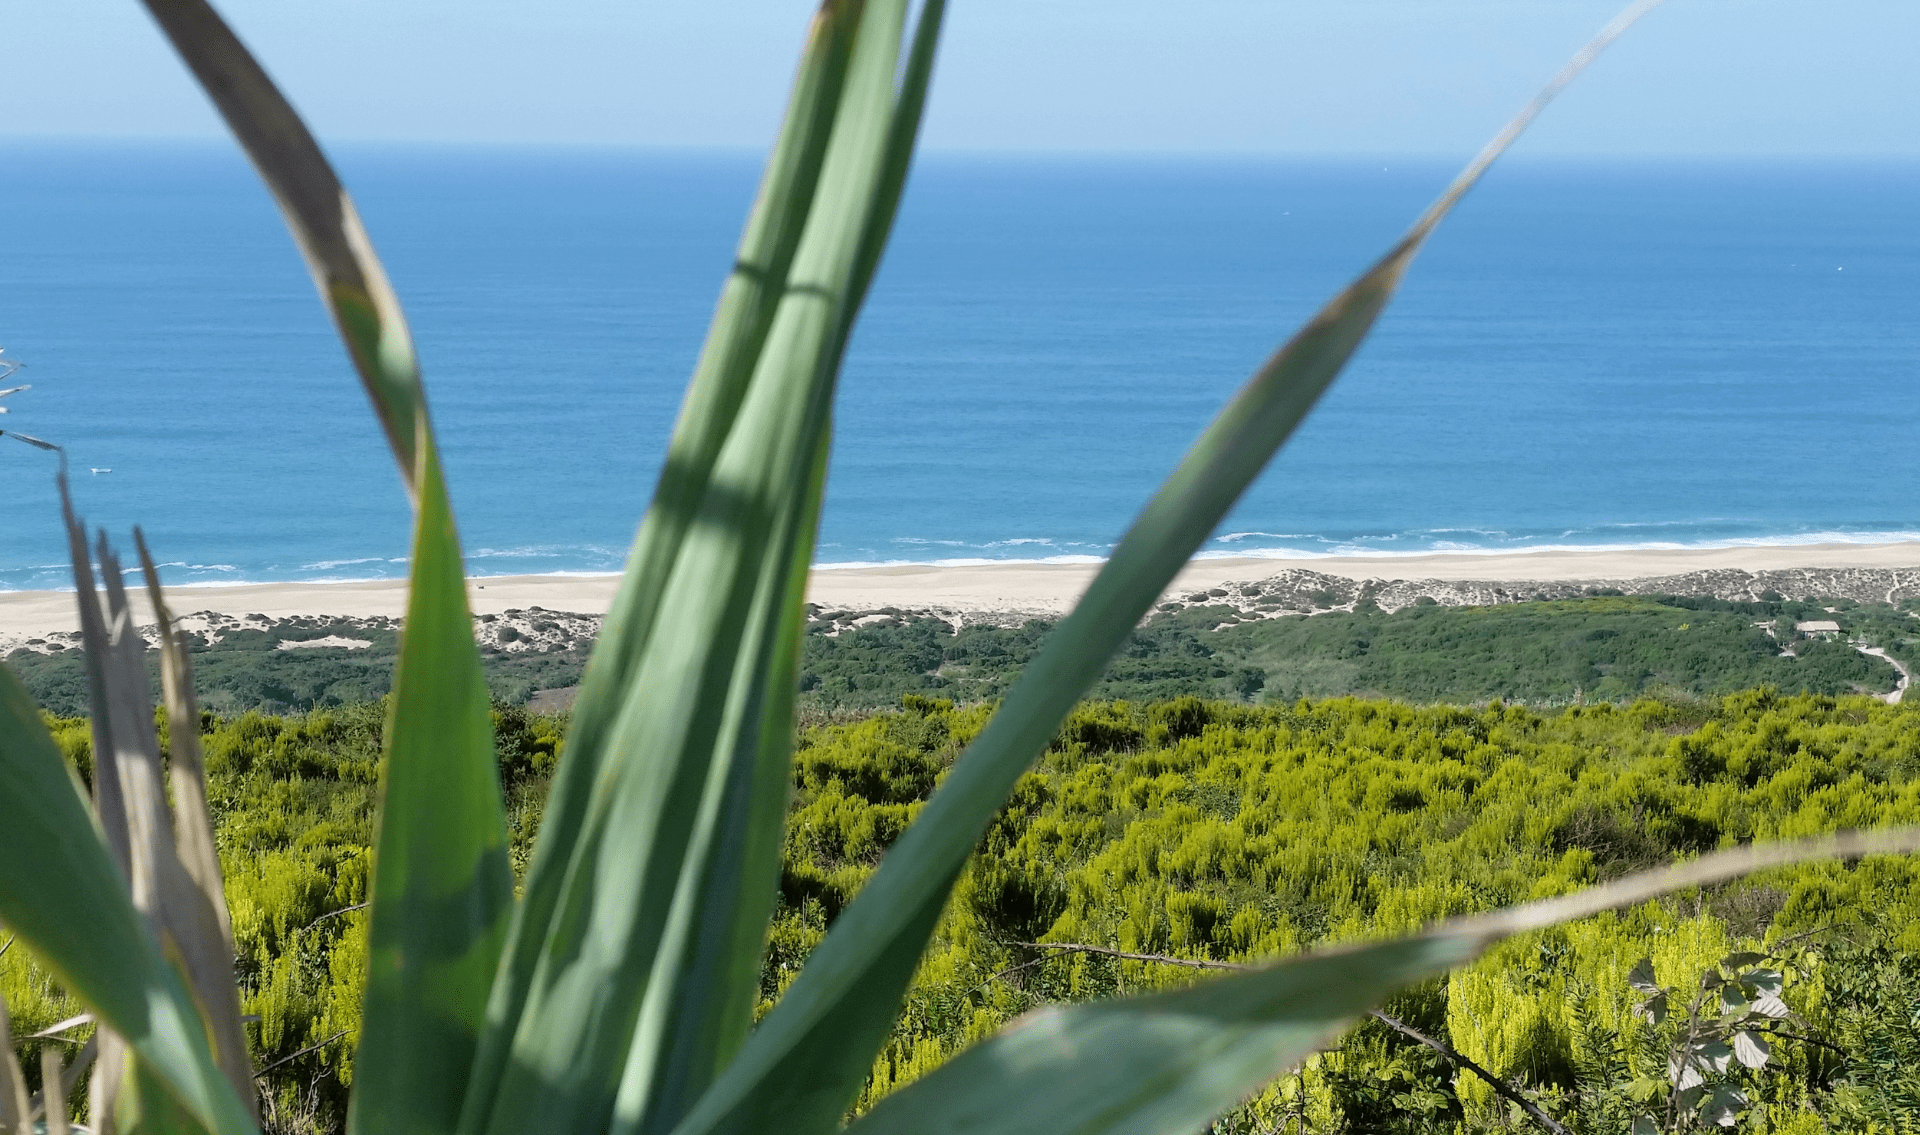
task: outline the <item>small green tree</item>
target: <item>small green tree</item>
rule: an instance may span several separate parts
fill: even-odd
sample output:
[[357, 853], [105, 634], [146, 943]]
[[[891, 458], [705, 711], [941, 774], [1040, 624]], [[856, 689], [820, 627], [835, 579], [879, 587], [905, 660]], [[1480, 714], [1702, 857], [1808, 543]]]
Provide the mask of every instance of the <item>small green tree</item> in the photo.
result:
[[1772, 1044], [1786, 1026], [1807, 1027], [1781, 997], [1785, 980], [1783, 970], [1767, 965], [1767, 955], [1736, 951], [1702, 974], [1695, 996], [1684, 1001], [1682, 991], [1658, 983], [1650, 959], [1643, 959], [1630, 970], [1629, 985], [1643, 996], [1634, 1011], [1665, 1039], [1664, 1074], [1638, 1075], [1624, 1088], [1628, 1098], [1642, 1109], [1633, 1120], [1634, 1135], [1679, 1132], [1701, 1127], [1734, 1127], [1753, 1102], [1745, 1074], [1764, 1069], [1772, 1055]]

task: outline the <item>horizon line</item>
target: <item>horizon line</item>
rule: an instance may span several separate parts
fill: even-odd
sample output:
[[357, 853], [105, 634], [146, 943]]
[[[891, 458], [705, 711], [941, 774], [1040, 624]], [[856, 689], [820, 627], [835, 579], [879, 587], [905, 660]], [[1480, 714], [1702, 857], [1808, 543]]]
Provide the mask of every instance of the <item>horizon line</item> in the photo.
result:
[[[1249, 163], [1398, 161], [1459, 163], [1463, 151], [1439, 147], [1415, 150], [1359, 149], [1325, 150], [1258, 148], [1224, 149], [993, 146], [921, 145], [918, 158], [1023, 161], [1245, 162]], [[403, 150], [454, 152], [544, 152], [764, 159], [766, 146], [733, 142], [708, 143], [660, 141], [341, 137], [322, 140], [325, 148], [342, 151]], [[1729, 150], [1698, 151], [1538, 148], [1509, 155], [1514, 162], [1636, 163], [1853, 162], [1894, 163], [1920, 162], [1920, 148], [1894, 151], [1826, 150], [1773, 151]], [[213, 133], [177, 134], [78, 134], [0, 131], [0, 142], [28, 146], [121, 148], [231, 148], [235, 158], [243, 157], [228, 135]]]

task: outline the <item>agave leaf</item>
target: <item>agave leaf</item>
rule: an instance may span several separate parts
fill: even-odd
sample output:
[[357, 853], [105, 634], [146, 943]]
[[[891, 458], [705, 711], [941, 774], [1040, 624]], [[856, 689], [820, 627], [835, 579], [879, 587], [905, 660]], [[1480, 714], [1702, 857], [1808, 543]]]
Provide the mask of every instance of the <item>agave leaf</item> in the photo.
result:
[[855, 21], [845, 6], [823, 6], [811, 29], [789, 109], [675, 429], [654, 499], [636, 538], [627, 571], [603, 624], [571, 721], [567, 753], [550, 788], [538, 839], [492, 997], [461, 1131], [473, 1133], [486, 1126], [551, 926], [558, 914], [578, 843], [607, 760], [608, 737], [660, 614], [662, 593], [743, 400], [781, 299], [814, 194], [845, 75]]
[[[94, 1061], [99, 1051], [99, 1035], [98, 1031], [82, 1045], [72, 1062], [63, 1068], [58, 1079], [54, 1111], [63, 1113], [66, 1101]], [[43, 1074], [43, 1090], [35, 1095], [32, 1106], [36, 1115], [44, 1114], [46, 1110], [46, 1085], [57, 1083]], [[43, 1053], [54, 1052], [54, 1045], [43, 1048]]]
[[372, 888], [368, 985], [350, 1109], [350, 1131], [446, 1132], [457, 1118], [512, 900], [503, 806], [493, 746], [488, 694], [475, 651], [459, 549], [435, 453], [425, 448], [404, 642], [394, 681]]
[[129, 1044], [118, 1034], [104, 1024], [97, 1029], [95, 1037], [99, 1045], [96, 1063], [88, 1088], [89, 1112], [100, 1135], [119, 1135], [118, 1118], [124, 1097], [123, 1089], [131, 1063]]
[[461, 1131], [476, 1132], [484, 1125], [539, 963], [548, 929], [557, 915], [573, 857], [607, 754], [607, 737], [651, 636], [663, 589], [742, 402], [786, 284], [811, 203], [833, 123], [855, 25], [844, 6], [827, 5], [815, 20], [802, 60], [793, 98], [675, 430], [652, 506], [640, 527], [625, 576], [603, 624], [571, 722], [567, 755], [551, 785], [538, 839], [492, 998]]
[[[0, 874], [0, 917], [34, 953], [37, 960], [67, 989], [94, 1009], [104, 1023], [127, 1042], [175, 1097], [217, 1135], [240, 1135], [255, 1130], [249, 1113], [214, 1060], [198, 1010], [176, 971], [161, 956], [157, 941], [129, 900], [126, 880], [31, 699], [10, 672], [0, 666], [0, 812], [9, 818], [0, 828], [0, 860], [9, 868]], [[95, 781], [102, 780], [109, 768], [97, 763]]]
[[1204, 1130], [1217, 1115], [1338, 1035], [1388, 989], [1445, 971], [1474, 957], [1472, 942], [1422, 938], [1320, 954], [1269, 969], [1210, 980], [1168, 994], [1038, 1010], [881, 1101], [849, 1130], [851, 1135], [988, 1133], [995, 1135], [1179, 1135]]
[[41, 1050], [42, 1091], [43, 1103], [35, 1107], [36, 1113], [44, 1117], [46, 1135], [68, 1135], [69, 1127], [65, 1092], [58, 1089], [71, 1090], [71, 1082], [55, 1045], [46, 1045]]
[[204, 758], [199, 739], [200, 714], [184, 632], [178, 631], [164, 599], [158, 573], [139, 527], [134, 528], [134, 536], [157, 625], [164, 702], [169, 719], [169, 772], [178, 855], [189, 876], [203, 893], [225, 939], [229, 955], [233, 952], [232, 929], [207, 801]]
[[124, 879], [132, 869], [126, 809], [113, 755], [116, 751], [114, 729], [118, 716], [111, 709], [107, 694], [109, 687], [105, 645], [108, 639], [86, 545], [85, 528], [74, 512], [63, 467], [59, 480], [71, 562], [73, 567], [83, 645], [83, 660], [88, 676], [89, 718], [96, 763], [93, 785], [94, 804], [109, 848]]
[[[96, 753], [96, 783], [117, 782], [122, 810], [131, 898], [183, 971], [201, 1009], [215, 1057], [237, 1096], [251, 1108], [254, 1090], [234, 978], [231, 942], [215, 912], [215, 899], [197, 885], [179, 858], [173, 824], [162, 780], [151, 693], [145, 666], [145, 641], [135, 627], [120, 565], [102, 532], [97, 546], [105, 599], [93, 590], [92, 565], [84, 556], [73, 563], [88, 663], [101, 684], [92, 691], [95, 706], [104, 709], [104, 726], [111, 746]], [[64, 471], [58, 480], [72, 548], [84, 546], [84, 528], [74, 514]]]
[[1905, 852], [1920, 848], [1920, 829], [1905, 828], [1735, 849], [1677, 866], [1645, 872], [1570, 896], [1446, 922], [1418, 935], [1380, 943], [1318, 951], [1274, 965], [1166, 993], [1036, 1011], [883, 1100], [848, 1130], [850, 1135], [1175, 1135], [1204, 1129], [1215, 1117], [1330, 1041], [1394, 989], [1468, 963], [1505, 936], [1636, 903], [1678, 889], [1731, 879], [1764, 867], [1834, 856]]
[[387, 434], [417, 511], [409, 603], [388, 728], [373, 882], [370, 969], [349, 1128], [446, 1133], [456, 1121], [511, 903], [504, 811], [493, 749], [485, 683], [472, 633], [460, 553], [412, 343], [399, 305], [350, 198], [304, 124], [234, 34], [204, 0], [146, 0], [148, 8], [229, 124], [280, 205]]
[[147, 8], [228, 124], [277, 201], [369, 394], [411, 493], [418, 491], [420, 450], [427, 433], [424, 396], [410, 336], [398, 302], [351, 199], [306, 126], [238, 38], [206, 0], [144, 0]]
[[145, 1065], [136, 1059], [129, 1063], [122, 1093], [119, 1099], [118, 1115], [123, 1119], [128, 1116], [137, 1116], [130, 1130], [130, 1135], [207, 1135], [206, 1129], [173, 1099]]
[[[823, 485], [830, 399], [855, 302], [870, 276], [905, 174], [901, 117], [919, 115], [939, 12], [925, 14], [905, 79], [898, 79], [906, 3], [825, 4], [816, 23], [785, 127], [726, 292], [622, 593], [590, 667], [492, 1010], [463, 1131], [520, 1131], [531, 1125], [662, 1132], [675, 1123], [739, 1043], [750, 1019], [777, 864], [805, 579]], [[499, 1075], [489, 1097], [483, 1077]]]
[[23, 1039], [42, 1039], [58, 1037], [69, 1030], [94, 1022], [95, 1018], [92, 1013], [81, 1013], [56, 1023]]
[[0, 431], [0, 436], [10, 436], [22, 442], [34, 447], [49, 451], [59, 451], [60, 447], [54, 444], [33, 436], [23, 434], [18, 431]]
[[[257, 1099], [234, 975], [235, 952], [205, 791], [204, 764], [199, 745], [199, 713], [192, 689], [191, 666], [182, 636], [176, 632], [161, 589], [158, 574], [138, 528], [135, 537], [158, 626], [163, 684], [172, 744], [169, 777], [173, 790], [172, 843], [150, 853], [160, 863], [155, 876], [167, 890], [159, 903], [168, 941], [175, 945], [207, 1022], [218, 1062], [244, 1102]], [[153, 766], [142, 769], [143, 798], [152, 796], [158, 820], [166, 818], [165, 799], [160, 794], [157, 746]]]
[[[767, 577], [757, 601], [776, 604], [760, 612], [758, 635], [774, 634], [771, 654], [764, 657], [760, 644], [743, 653], [755, 661], [742, 681], [755, 683], [753, 697], [766, 706], [756, 737], [746, 736], [734, 760], [737, 767], [747, 767], [745, 744], [758, 745], [751, 775], [730, 786], [724, 808], [735, 820], [716, 842], [705, 891], [693, 900], [705, 923], [692, 939], [694, 959], [728, 958], [732, 974], [697, 960], [692, 972], [676, 981], [675, 1013], [655, 1033], [672, 1039], [655, 1068], [640, 1058], [645, 1048], [635, 1046], [617, 1098], [613, 1132], [668, 1131], [687, 1111], [740, 1045], [759, 992], [760, 964], [779, 853], [791, 759], [792, 714], [804, 629], [805, 591], [825, 483], [829, 425], [823, 419], [816, 428], [814, 466], [801, 494], [784, 513], [776, 546], [785, 542], [787, 554], [770, 565], [785, 578]], [[865, 207], [840, 317], [818, 368], [819, 382], [837, 376], [848, 337], [885, 245], [909, 170], [944, 16], [945, 0], [929, 0], [924, 3]], [[643, 1094], [656, 1081], [651, 1102]]]
[[924, 0], [893, 110], [884, 149], [879, 156], [879, 178], [870, 200], [860, 236], [847, 296], [842, 304], [842, 317], [829, 365], [836, 370], [887, 243], [911, 166], [945, 17], [946, 0]]
[[26, 1082], [15, 1052], [10, 1016], [4, 996], [0, 996], [0, 1131], [15, 1132], [22, 1131], [32, 1110]]
[[1270, 359], [1218, 416], [1136, 521], [1068, 619], [1059, 626], [908, 832], [900, 839], [736, 1059], [678, 1130], [684, 1135], [782, 1128], [797, 1132], [830, 1131], [863, 1082], [957, 873], [993, 813], [1118, 647], [1334, 379], [1368, 332], [1432, 230], [1561, 88], [1656, 0], [1641, 0], [1601, 32], [1468, 166], [1384, 257], [1334, 299]]

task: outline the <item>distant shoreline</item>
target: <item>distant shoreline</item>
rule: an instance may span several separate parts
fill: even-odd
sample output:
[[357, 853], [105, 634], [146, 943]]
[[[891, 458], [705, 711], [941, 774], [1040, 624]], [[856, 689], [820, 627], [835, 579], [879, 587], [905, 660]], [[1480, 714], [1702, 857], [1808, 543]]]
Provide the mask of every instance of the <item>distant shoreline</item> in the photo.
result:
[[[1905, 592], [1911, 570], [1913, 587], [1920, 591], [1920, 541], [1886, 544], [1821, 544], [1691, 548], [1597, 548], [1488, 553], [1480, 552], [1277, 558], [1207, 558], [1191, 561], [1168, 591], [1175, 596], [1305, 571], [1352, 580], [1398, 582], [1395, 592], [1417, 590], [1418, 581], [1476, 582], [1525, 594], [1531, 585], [1565, 585], [1568, 581], [1626, 582], [1703, 573], [1882, 572]], [[1098, 563], [1015, 562], [962, 565], [905, 564], [816, 568], [809, 585], [809, 601], [834, 610], [912, 609], [971, 615], [1058, 617], [1067, 613], [1098, 570]], [[256, 614], [275, 621], [292, 617], [397, 618], [404, 614], [405, 580], [188, 585], [172, 591], [179, 613], [210, 611], [237, 618]], [[469, 595], [476, 616], [535, 608], [594, 616], [605, 614], [620, 579], [611, 573], [480, 577], [470, 580]], [[76, 618], [71, 591], [0, 591], [0, 655], [33, 638], [74, 631]], [[132, 591], [139, 621], [150, 621], [142, 590]]]

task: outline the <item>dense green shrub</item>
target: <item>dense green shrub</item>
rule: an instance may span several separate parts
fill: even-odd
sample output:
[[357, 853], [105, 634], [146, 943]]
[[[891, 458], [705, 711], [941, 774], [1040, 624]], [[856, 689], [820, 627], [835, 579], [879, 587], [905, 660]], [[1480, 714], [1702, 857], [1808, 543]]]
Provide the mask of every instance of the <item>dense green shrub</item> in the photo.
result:
[[[1895, 657], [1920, 666], [1920, 623], [1888, 606], [1856, 604], [1838, 613], [1802, 602], [1734, 602], [1707, 598], [1615, 595], [1470, 608], [1417, 604], [1386, 614], [1375, 605], [1306, 617], [1242, 619], [1227, 605], [1163, 611], [1136, 630], [1093, 691], [1099, 698], [1150, 701], [1195, 695], [1260, 703], [1352, 695], [1466, 703], [1498, 698], [1540, 704], [1633, 700], [1667, 690], [1700, 698], [1769, 684], [1784, 691], [1835, 694], [1890, 691], [1898, 675], [1886, 662], [1861, 654], [1846, 642], [1799, 638], [1785, 627], [1802, 618], [1836, 619], [1849, 636], [1887, 649]], [[1037, 651], [1053, 624], [1035, 620], [1013, 629], [971, 625], [957, 632], [936, 618], [896, 616], [858, 625], [816, 619], [804, 647], [803, 704], [873, 708], [895, 705], [906, 692], [965, 701], [997, 698]]]
[[[1629, 700], [1666, 690], [1703, 697], [1769, 684], [1786, 691], [1835, 694], [1892, 689], [1894, 669], [1843, 642], [1801, 638], [1757, 625], [1814, 617], [1839, 620], [1849, 637], [1885, 648], [1896, 658], [1920, 667], [1920, 622], [1890, 606], [1857, 604], [1836, 613], [1806, 602], [1742, 603], [1691, 597], [1604, 595], [1467, 609], [1425, 603], [1398, 610], [1232, 621], [1221, 606], [1161, 612], [1136, 631], [1094, 691], [1099, 698], [1148, 701], [1195, 694], [1260, 703], [1358, 694], [1455, 703], [1499, 698], [1537, 704]], [[968, 626], [956, 632], [942, 620], [888, 611], [857, 620], [815, 618], [803, 643], [800, 705], [809, 712], [896, 707], [906, 695], [981, 702], [1002, 696], [1054, 627], [1037, 619], [1016, 627]], [[397, 639], [391, 628], [311, 620], [229, 632], [216, 643], [195, 639], [196, 682], [203, 705], [226, 714], [299, 712], [376, 700], [389, 692]], [[482, 660], [495, 698], [522, 705], [533, 692], [578, 684], [588, 646], [572, 643], [539, 650], [485, 653]], [[57, 713], [83, 714], [87, 697], [83, 660], [76, 649], [42, 655], [22, 648], [7, 659], [40, 704]], [[362, 638], [370, 647], [281, 649], [282, 643], [330, 635]]]
[[[218, 637], [198, 633], [189, 639], [197, 693], [203, 707], [230, 716], [251, 710], [277, 714], [355, 705], [380, 700], [390, 692], [399, 636], [393, 627], [369, 620], [294, 619], [257, 627], [224, 630]], [[486, 652], [481, 659], [494, 697], [513, 704], [523, 703], [535, 691], [578, 684], [588, 653], [586, 645], [570, 643], [512, 653]], [[87, 712], [88, 694], [84, 657], [77, 647], [42, 653], [23, 648], [10, 653], [5, 661], [42, 707], [57, 714], [78, 715]], [[282, 645], [338, 636], [370, 644], [358, 649], [332, 646], [285, 649]], [[151, 680], [158, 689], [158, 654], [150, 656]]]
[[[1498, 703], [1479, 710], [1343, 700], [1257, 707], [1187, 698], [1158, 703], [1094, 702], [1078, 708], [988, 832], [961, 882], [862, 1107], [1035, 1005], [1185, 982], [1190, 972], [1163, 964], [1041, 951], [1019, 943], [1051, 940], [1232, 962], [1406, 931], [1434, 918], [1550, 895], [1647, 865], [1739, 842], [1920, 820], [1920, 722], [1912, 711], [1862, 698], [1784, 697], [1764, 688], [1707, 703], [1668, 700], [1538, 711]], [[1785, 1042], [1756, 1096], [1783, 1118], [1817, 1105], [1842, 1130], [1898, 1129], [1920, 1110], [1920, 969], [1920, 870], [1904, 859], [1774, 869], [1739, 883], [1516, 939], [1455, 977], [1402, 993], [1387, 1010], [1535, 1091], [1571, 1122], [1601, 1121], [1596, 1084], [1613, 1092], [1652, 1040], [1632, 1014], [1627, 968], [1650, 956], [1662, 981], [1682, 985], [1737, 945], [1782, 941], [1824, 926], [1788, 999], [1848, 1058]], [[366, 963], [364, 903], [383, 705], [366, 704], [290, 717], [206, 718], [203, 742], [245, 997], [262, 1066], [319, 1045], [272, 1071], [273, 1112], [337, 1123], [346, 1093]], [[801, 730], [778, 901], [762, 983], [764, 1012], [981, 726], [989, 711], [914, 694], [902, 710]], [[1422, 1131], [1497, 1126], [1500, 1111], [1486, 1086], [1400, 1035], [1373, 1024], [1227, 1120], [1253, 1131], [1289, 1116], [1313, 1130]], [[564, 721], [502, 705], [493, 713], [518, 870], [523, 870], [548, 776], [564, 745]], [[0, 960], [0, 986], [26, 1033], [78, 1011], [16, 952]], [[81, 775], [91, 767], [84, 721], [50, 721]]]
[[[1053, 957], [1019, 943], [1050, 939], [1226, 962], [1293, 953], [1315, 944], [1400, 933], [1437, 917], [1554, 895], [1631, 869], [1735, 843], [1920, 818], [1920, 735], [1911, 712], [1864, 699], [1785, 698], [1763, 689], [1710, 704], [1663, 702], [1575, 707], [1551, 715], [1499, 704], [1480, 711], [1345, 700], [1260, 708], [1194, 701], [1083, 705], [989, 833], [967, 873], [863, 1103], [908, 1080], [1032, 1006], [1187, 981], [1189, 972], [1157, 963], [1085, 955]], [[1664, 980], [1686, 984], [1739, 943], [1776, 942], [1821, 926], [1823, 943], [1868, 942], [1891, 957], [1920, 948], [1920, 876], [1902, 859], [1775, 870], [1736, 884], [1517, 939], [1474, 968], [1389, 1006], [1573, 1118], [1602, 1085], [1602, 1071], [1649, 1041], [1631, 1018], [1627, 968], [1649, 955]], [[863, 759], [909, 767], [883, 743], [924, 711], [804, 733], [796, 779], [795, 827], [835, 838], [789, 839], [787, 874], [832, 884], [785, 894], [774, 932], [779, 966], [787, 966], [833, 916], [901, 816], [904, 781], [862, 787], [814, 772]], [[1429, 1130], [1499, 1126], [1500, 1107], [1485, 1086], [1395, 1033], [1368, 1027], [1230, 1120], [1270, 1131], [1289, 1115], [1316, 1130]], [[1783, 1118], [1867, 1093], [1883, 1111], [1900, 1098], [1896, 1058], [1877, 1056], [1884, 1071], [1825, 1060], [1816, 1045], [1788, 1045], [1757, 1098]], [[1819, 960], [1788, 996], [1836, 1043], [1864, 1018], [1822, 992], [1828, 966]], [[915, 783], [954, 751], [924, 744]], [[955, 735], [977, 728], [977, 714], [947, 711]], [[1904, 1051], [1884, 1037], [1857, 1047], [1861, 1055]], [[1867, 996], [1883, 1012], [1898, 993]], [[1866, 1131], [1872, 1110], [1850, 1110]]]

